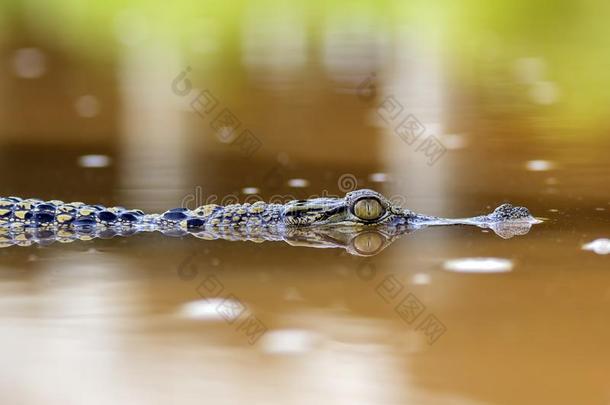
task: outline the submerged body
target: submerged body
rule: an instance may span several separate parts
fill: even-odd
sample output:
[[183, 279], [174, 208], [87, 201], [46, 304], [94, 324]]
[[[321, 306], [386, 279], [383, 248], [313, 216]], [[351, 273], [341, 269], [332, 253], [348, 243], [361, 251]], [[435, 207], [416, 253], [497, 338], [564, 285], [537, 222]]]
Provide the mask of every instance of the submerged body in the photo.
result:
[[285, 204], [269, 204], [262, 202], [221, 206], [213, 204], [201, 206], [193, 210], [182, 208], [171, 209], [161, 214], [146, 214], [139, 210], [85, 204], [80, 202], [66, 203], [57, 200], [47, 201], [14, 197], [0, 198], [0, 243], [4, 246], [19, 244], [43, 243], [45, 238], [51, 242], [56, 240], [63, 241], [96, 237], [111, 237], [115, 235], [128, 235], [143, 231], [157, 231], [176, 236], [190, 234], [207, 239], [252, 240], [256, 241], [273, 240], [284, 240], [291, 235], [296, 235], [329, 233], [340, 228], [359, 232], [364, 228], [385, 228], [385, 234], [402, 234], [407, 229], [417, 229], [425, 226], [463, 224], [492, 228], [502, 236], [494, 227], [506, 225], [532, 224], [538, 222], [526, 208], [503, 204], [490, 214], [471, 218], [451, 219], [428, 216], [395, 206], [379, 193], [371, 190], [356, 190], [341, 198], [321, 198], [291, 201]]

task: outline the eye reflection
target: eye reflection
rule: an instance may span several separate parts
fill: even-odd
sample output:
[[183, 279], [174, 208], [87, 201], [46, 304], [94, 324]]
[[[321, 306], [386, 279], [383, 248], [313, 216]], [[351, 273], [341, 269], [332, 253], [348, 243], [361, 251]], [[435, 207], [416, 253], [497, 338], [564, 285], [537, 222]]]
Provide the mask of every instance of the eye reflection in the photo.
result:
[[384, 246], [385, 238], [380, 233], [376, 232], [366, 232], [358, 235], [353, 239], [352, 244], [355, 250], [359, 253], [367, 255], [373, 254], [377, 252]]

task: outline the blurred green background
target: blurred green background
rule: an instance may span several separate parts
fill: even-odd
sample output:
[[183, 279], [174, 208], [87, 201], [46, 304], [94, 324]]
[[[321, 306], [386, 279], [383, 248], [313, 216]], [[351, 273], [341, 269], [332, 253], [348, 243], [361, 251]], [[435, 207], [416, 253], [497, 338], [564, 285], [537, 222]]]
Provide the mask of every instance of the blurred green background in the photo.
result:
[[[388, 126], [378, 119], [379, 105], [390, 96], [397, 97], [405, 113], [414, 114], [430, 134], [437, 135], [452, 157], [515, 153], [506, 143], [516, 137], [526, 145], [518, 149], [523, 161], [534, 159], [539, 142], [569, 143], [586, 139], [604, 146], [608, 131], [610, 37], [607, 26], [610, 4], [600, 1], [431, 1], [236, 1], [172, 2], [3, 1], [0, 13], [0, 144], [4, 172], [19, 173], [3, 179], [4, 193], [64, 195], [79, 185], [81, 194], [109, 202], [119, 200], [155, 208], [169, 204], [199, 184], [220, 195], [251, 185], [266, 190], [266, 177], [276, 164], [302, 178], [304, 172], [314, 188], [329, 188], [341, 173], [417, 173], [417, 179], [434, 180], [436, 173], [427, 167], [405, 167], [417, 154], [396, 136], [395, 122]], [[192, 101], [202, 89], [213, 95], [221, 109], [227, 109], [240, 121], [240, 131], [248, 129], [261, 144], [256, 153], [246, 155], [235, 144], [237, 133], [223, 138], [213, 126], [213, 117], [202, 117], [193, 110]], [[78, 156], [109, 156], [105, 170], [73, 172]], [[375, 93], [363, 98], [359, 87], [369, 80]], [[186, 77], [192, 90], [183, 95], [176, 92]], [[435, 171], [446, 174], [453, 170], [444, 162]], [[480, 179], [465, 176], [467, 183], [482, 184]], [[502, 139], [503, 146], [494, 151], [495, 139]], [[71, 184], [57, 188], [58, 179], [64, 179]], [[103, 188], [113, 191], [105, 195], [95, 192]], [[558, 157], [555, 151], [544, 158], [550, 160]]]
[[[236, 73], [247, 69], [250, 41], [263, 48], [275, 47], [288, 52], [302, 52], [301, 60], [274, 61], [279, 66], [305, 69], [315, 61], [324, 62], [323, 49], [334, 35], [366, 39], [358, 45], [366, 47], [368, 41], [389, 45], [404, 27], [412, 29], [424, 44], [431, 38], [440, 41], [443, 60], [451, 65], [451, 80], [485, 107], [483, 115], [531, 113], [539, 117], [562, 117], [561, 122], [547, 126], [585, 126], [593, 132], [607, 128], [605, 116], [609, 99], [610, 36], [607, 21], [610, 16], [610, 4], [602, 1], [409, 1], [295, 1], [279, 3], [272, 1], [177, 1], [170, 4], [158, 1], [113, 1], [92, 3], [81, 1], [9, 1], [0, 5], [0, 30], [5, 56], [16, 45], [29, 42], [52, 54], [69, 55], [67, 62], [111, 66], [125, 52], [124, 48], [162, 42], [190, 63], [210, 69], [235, 72], [236, 86], [247, 77]], [[392, 51], [382, 56], [392, 59]]]

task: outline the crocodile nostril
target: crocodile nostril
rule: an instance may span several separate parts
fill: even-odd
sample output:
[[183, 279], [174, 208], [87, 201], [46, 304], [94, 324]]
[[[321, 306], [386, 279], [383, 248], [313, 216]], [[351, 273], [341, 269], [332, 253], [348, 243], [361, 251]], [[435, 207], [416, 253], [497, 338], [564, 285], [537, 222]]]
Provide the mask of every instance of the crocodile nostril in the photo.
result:
[[496, 208], [491, 215], [494, 219], [502, 221], [503, 220], [513, 220], [527, 218], [531, 217], [529, 210], [525, 207], [516, 206], [506, 203]]

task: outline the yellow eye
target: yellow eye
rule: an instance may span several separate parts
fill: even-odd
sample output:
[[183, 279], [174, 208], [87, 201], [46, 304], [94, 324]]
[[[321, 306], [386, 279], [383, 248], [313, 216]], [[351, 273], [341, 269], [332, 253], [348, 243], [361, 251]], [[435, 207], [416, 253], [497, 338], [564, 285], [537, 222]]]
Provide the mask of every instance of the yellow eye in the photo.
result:
[[365, 254], [373, 254], [377, 252], [383, 246], [384, 242], [384, 238], [379, 234], [375, 232], [369, 232], [357, 235], [353, 241], [353, 245], [355, 249], [358, 253]]
[[365, 220], [374, 220], [380, 217], [384, 214], [384, 209], [378, 200], [371, 198], [363, 199], [356, 202], [354, 206], [354, 214], [358, 217]]

